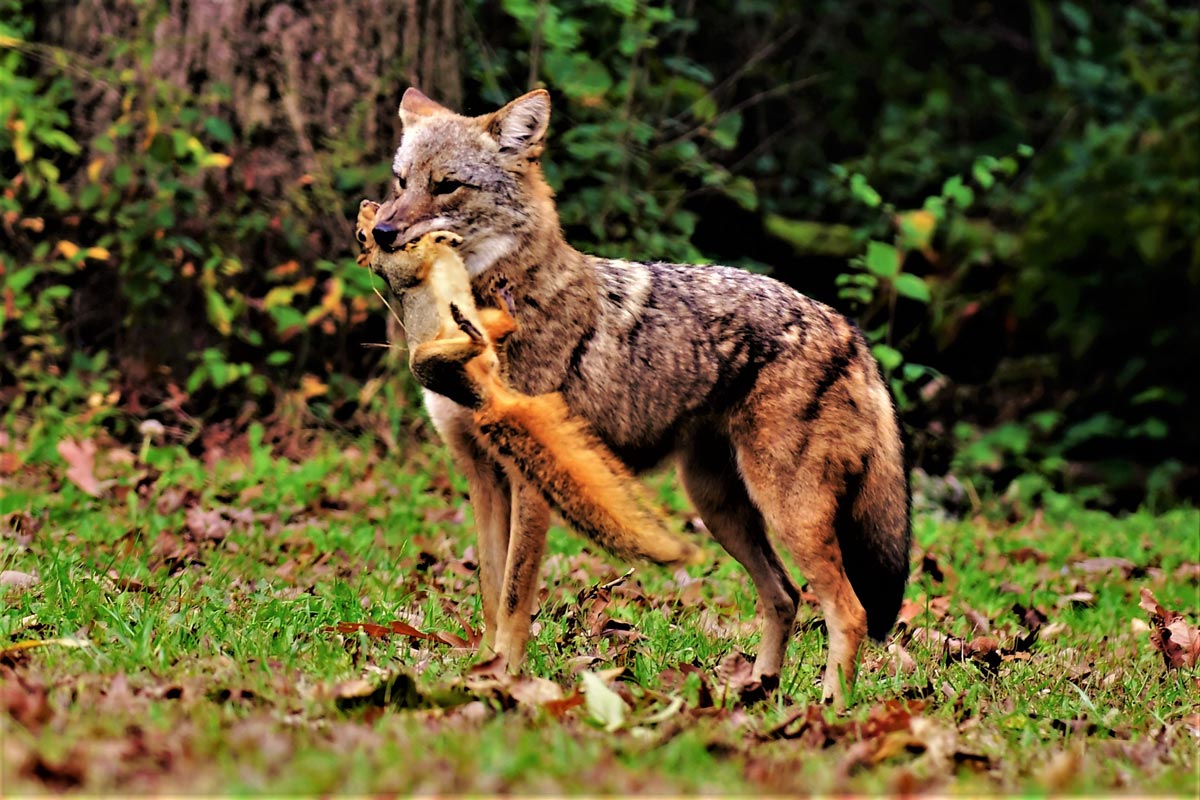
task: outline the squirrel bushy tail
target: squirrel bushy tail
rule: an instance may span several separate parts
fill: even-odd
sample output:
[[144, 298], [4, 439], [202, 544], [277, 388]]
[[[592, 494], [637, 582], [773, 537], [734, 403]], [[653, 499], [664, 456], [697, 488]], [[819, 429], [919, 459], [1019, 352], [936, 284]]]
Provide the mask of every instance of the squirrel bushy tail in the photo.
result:
[[613, 554], [626, 559], [642, 558], [659, 563], [679, 566], [699, 563], [704, 557], [700, 548], [667, 530], [663, 516], [654, 509], [638, 482], [586, 425], [570, 414], [562, 398], [556, 394], [530, 396], [518, 394], [494, 383], [488, 399], [475, 412], [475, 423], [496, 456], [512, 464], [560, 512], [567, 523]]

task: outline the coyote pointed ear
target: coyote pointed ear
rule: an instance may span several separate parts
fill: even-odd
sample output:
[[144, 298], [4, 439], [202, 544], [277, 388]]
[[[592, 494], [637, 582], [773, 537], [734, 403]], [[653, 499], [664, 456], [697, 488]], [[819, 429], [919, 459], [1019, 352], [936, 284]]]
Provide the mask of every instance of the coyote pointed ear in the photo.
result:
[[403, 96], [398, 112], [405, 128], [416, 122], [421, 117], [452, 113], [447, 109], [429, 98], [415, 87], [409, 87]]
[[550, 117], [550, 97], [547, 91], [540, 89], [523, 95], [492, 114], [487, 121], [486, 130], [499, 144], [501, 154], [518, 157], [524, 160], [534, 160], [541, 154]]

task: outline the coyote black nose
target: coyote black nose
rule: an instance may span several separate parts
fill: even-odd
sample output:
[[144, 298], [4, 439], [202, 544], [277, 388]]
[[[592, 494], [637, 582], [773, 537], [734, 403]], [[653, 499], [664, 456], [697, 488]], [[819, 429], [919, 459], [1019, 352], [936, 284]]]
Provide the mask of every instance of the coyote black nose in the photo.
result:
[[374, 226], [372, 233], [376, 243], [380, 246], [386, 249], [392, 248], [398, 235], [399, 229], [385, 224]]

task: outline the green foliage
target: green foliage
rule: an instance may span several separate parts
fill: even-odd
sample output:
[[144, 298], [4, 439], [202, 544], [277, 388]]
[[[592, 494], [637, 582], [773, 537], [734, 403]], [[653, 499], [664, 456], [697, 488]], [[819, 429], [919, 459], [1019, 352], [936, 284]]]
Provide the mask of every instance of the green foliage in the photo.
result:
[[[762, 270], [856, 314], [916, 430], [916, 449], [931, 469], [966, 469], [999, 492], [1023, 473], [1062, 491], [1101, 484], [1121, 505], [1196, 493], [1193, 363], [1200, 357], [1200, 329], [1190, 322], [1200, 298], [1200, 113], [1196, 109], [1200, 9], [1158, 0], [1102, 5], [1055, 0], [987, 7], [940, 0], [850, 6], [838, 0], [797, 3], [472, 0], [453, 7], [454, 25], [419, 11], [412, 28], [299, 25], [283, 48], [253, 23], [221, 35], [243, 65], [219, 78], [203, 62], [204, 47], [168, 51], [186, 20], [161, 1], [125, 4], [102, 39], [79, 20], [80, 9], [21, 0], [0, 0], [0, 159], [6, 181], [0, 196], [0, 413], [34, 425], [32, 409], [125, 433], [143, 413], [176, 413], [193, 436], [201, 421], [283, 412], [297, 419], [340, 425], [372, 403], [390, 437], [406, 436], [414, 385], [376, 382], [385, 317], [364, 271], [352, 267], [348, 219], [361, 195], [377, 195], [387, 179], [397, 97], [413, 75], [443, 101], [477, 114], [539, 85], [551, 90], [555, 109], [545, 165], [570, 240], [585, 250], [611, 256], [732, 263]], [[999, 459], [954, 455], [975, 440], [950, 433], [962, 419], [983, 439], [1014, 424], [1032, 431], [1028, 453], [997, 444]], [[247, 0], [243, 22], [269, 16], [258, 0]], [[1031, 420], [1053, 411], [1062, 421], [1044, 432]], [[319, 3], [288, 11], [301, 21], [327, 7]]]
[[[546, 164], [547, 177], [558, 193], [562, 220], [574, 243], [586, 250], [615, 257], [653, 257], [688, 262], [703, 261], [703, 255], [690, 243], [698, 217], [686, 204], [695, 193], [720, 192], [750, 211], [758, 207], [757, 191], [748, 177], [732, 175], [718, 159], [737, 145], [743, 122], [740, 112], [718, 109], [713, 92], [714, 77], [709, 70], [682, 52], [681, 45], [695, 28], [696, 20], [679, 17], [671, 4], [659, 2], [572, 2], [551, 4], [537, 0], [504, 0], [503, 10], [517, 25], [522, 35], [502, 48], [490, 51], [488, 61], [477, 65], [489, 78], [497, 72], [527, 70], [531, 86], [544, 83], [556, 99], [556, 111], [552, 120], [553, 156]], [[497, 105], [511, 98], [498, 88], [485, 90], [485, 97]]]
[[[913, 406], [912, 389], [938, 374], [936, 369], [916, 363], [906, 363], [903, 341], [912, 337], [917, 331], [899, 332], [896, 319], [897, 304], [902, 300], [927, 307], [934, 299], [930, 282], [922, 276], [903, 270], [911, 253], [932, 255], [935, 235], [938, 231], [953, 227], [975, 200], [975, 191], [962, 175], [954, 175], [944, 182], [940, 193], [925, 198], [921, 210], [902, 212], [883, 198], [862, 173], [849, 173], [843, 165], [835, 165], [831, 172], [846, 184], [855, 201], [881, 214], [875, 221], [860, 228], [853, 237], [866, 242], [864, 251], [850, 260], [851, 270], [837, 275], [838, 297], [850, 303], [891, 386], [900, 408], [905, 411]], [[997, 173], [1011, 178], [1019, 168], [1016, 158], [983, 156], [974, 160], [970, 178], [984, 193], [996, 185]], [[885, 231], [892, 242], [872, 237]]]
[[[9, 342], [0, 363], [20, 387], [5, 412], [16, 415], [31, 404], [68, 410], [98, 391], [106, 395], [116, 375], [108, 364], [99, 387], [70, 375], [91, 357], [120, 345], [126, 363], [216, 407], [246, 397], [263, 401], [270, 390], [298, 382], [308, 370], [326, 372], [328, 358], [311, 365], [304, 356], [316, 336], [345, 338], [347, 325], [361, 325], [374, 298], [368, 274], [341, 256], [339, 261], [306, 258], [303, 219], [288, 212], [296, 198], [280, 198], [276, 207], [254, 207], [247, 198], [231, 192], [229, 173], [233, 160], [224, 150], [238, 144], [228, 121], [205, 110], [221, 97], [198, 96], [154, 74], [155, 44], [149, 33], [163, 12], [151, 4], [140, 8], [143, 36], [115, 47], [109, 62], [93, 66], [88, 80], [120, 87], [120, 110], [110, 123], [81, 145], [66, 109], [77, 99], [70, 76], [80, 71], [73, 54], [26, 40], [33, 30], [28, 3], [8, 0], [9, 12], [22, 26], [0, 28], [0, 80], [7, 88], [0, 102], [0, 158], [12, 158], [19, 171], [0, 203], [7, 224], [18, 232], [0, 256], [0, 291], [8, 300], [0, 310], [0, 335]], [[298, 391], [316, 406], [343, 402], [357, 394], [356, 386], [311, 380]], [[245, 243], [257, 236], [259, 253], [278, 251], [276, 264], [258, 264]]]

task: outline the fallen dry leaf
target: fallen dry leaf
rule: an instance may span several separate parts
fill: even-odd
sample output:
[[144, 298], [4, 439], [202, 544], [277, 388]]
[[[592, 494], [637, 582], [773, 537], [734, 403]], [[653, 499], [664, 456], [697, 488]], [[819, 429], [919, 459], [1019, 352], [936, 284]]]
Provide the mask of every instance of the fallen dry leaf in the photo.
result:
[[1200, 630], [1188, 624], [1180, 613], [1163, 608], [1150, 590], [1142, 587], [1140, 607], [1149, 613], [1151, 626], [1150, 638], [1153, 645], [1163, 656], [1164, 661], [1169, 668], [1194, 667], [1200, 659]]
[[0, 707], [22, 725], [28, 729], [35, 732], [50, 719], [51, 714], [46, 686], [35, 679], [25, 677], [5, 667], [0, 673]]
[[928, 612], [929, 616], [935, 620], [939, 620], [945, 617], [949, 609], [950, 598], [946, 596], [940, 596], [928, 599], [924, 595], [920, 595], [915, 600], [903, 599], [898, 616], [897, 626], [910, 626], [913, 621], [924, 613]]
[[543, 704], [543, 708], [553, 716], [560, 719], [568, 711], [585, 703], [585, 697], [578, 689], [571, 695], [561, 699], [547, 701]]
[[428, 701], [420, 692], [414, 679], [405, 672], [397, 672], [376, 683], [360, 678], [341, 682], [334, 687], [333, 694], [337, 707], [342, 711], [368, 707], [392, 707], [400, 709], [413, 709], [427, 707]]
[[766, 698], [773, 686], [766, 686], [764, 682], [753, 676], [753, 661], [745, 654], [736, 650], [723, 658], [715, 670], [716, 682], [723, 687], [722, 698], [727, 697], [732, 692], [742, 704], [751, 704]]
[[1072, 568], [1091, 574], [1118, 573], [1125, 578], [1130, 577], [1138, 568], [1132, 561], [1119, 557], [1095, 557], [1077, 561], [1071, 564]]
[[1095, 596], [1092, 592], [1086, 591], [1076, 591], [1059, 597], [1056, 603], [1059, 607], [1075, 606], [1076, 607], [1088, 607], [1094, 604]]
[[1005, 555], [1011, 560], [1018, 563], [1022, 563], [1030, 561], [1041, 564], [1048, 562], [1049, 558], [1047, 555], [1031, 547], [1025, 546], [1008, 552]]
[[58, 443], [57, 450], [60, 456], [67, 462], [68, 466], [66, 477], [80, 489], [93, 497], [99, 497], [101, 493], [100, 483], [93, 473], [95, 458], [97, 451], [95, 443], [90, 439], [86, 439], [80, 442], [70, 439], [64, 439]]
[[529, 706], [544, 706], [550, 703], [562, 703], [564, 695], [562, 688], [559, 684], [549, 680], [532, 676], [514, 679], [509, 691], [518, 704]]
[[39, 582], [39, 578], [35, 575], [13, 570], [0, 571], [0, 587], [9, 587], [19, 589], [25, 589], [34, 586]]
[[[363, 632], [372, 638], [386, 638], [392, 635], [399, 635], [449, 645], [455, 647], [466, 647], [471, 644], [470, 640], [461, 636], [446, 632], [424, 632], [402, 621], [393, 621], [385, 625], [367, 622], [342, 622], [332, 626], [323, 626], [322, 631], [326, 632], [349, 633]], [[475, 633], [468, 628], [467, 630], [471, 637], [475, 638]]]
[[18, 453], [12, 452], [0, 452], [0, 476], [9, 476], [15, 474], [19, 469], [21, 465], [21, 457]]
[[193, 506], [187, 509], [185, 520], [188, 531], [197, 541], [222, 541], [232, 529], [232, 523], [224, 517], [220, 510], [212, 510], [206, 511], [197, 506]]

